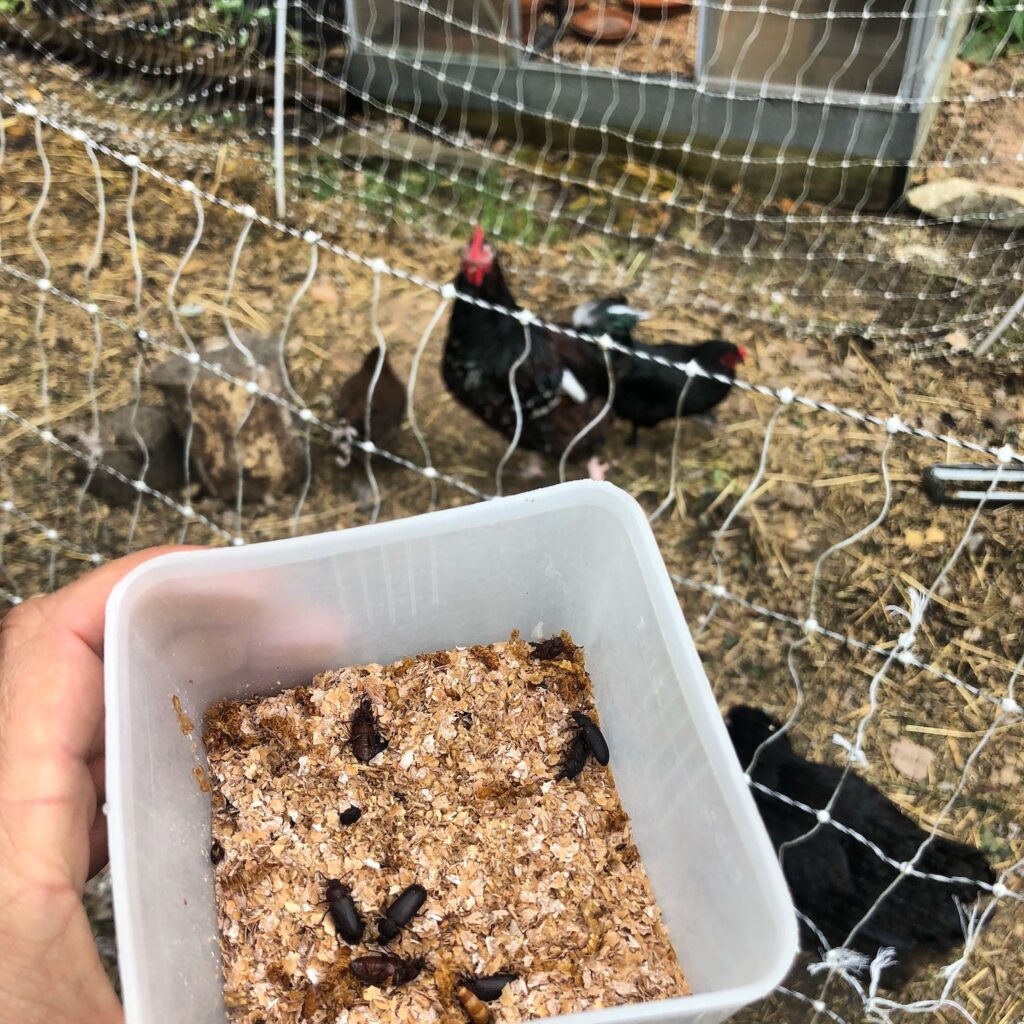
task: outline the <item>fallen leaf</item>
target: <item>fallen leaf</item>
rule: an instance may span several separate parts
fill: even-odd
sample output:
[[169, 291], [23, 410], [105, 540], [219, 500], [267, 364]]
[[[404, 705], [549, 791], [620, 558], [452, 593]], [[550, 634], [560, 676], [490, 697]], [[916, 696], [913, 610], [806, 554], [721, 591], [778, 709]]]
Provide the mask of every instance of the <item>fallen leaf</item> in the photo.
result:
[[6, 136], [11, 139], [19, 139], [27, 137], [33, 129], [31, 123], [27, 118], [23, 118], [19, 116], [13, 116], [9, 118], [3, 119], [2, 123]]
[[905, 737], [901, 737], [890, 745], [889, 752], [894, 766], [898, 772], [908, 778], [918, 781], [925, 781], [928, 777], [928, 769], [935, 756], [933, 752]]
[[322, 280], [314, 283], [310, 288], [310, 297], [316, 302], [336, 304], [339, 299], [339, 294], [337, 289], [330, 281]]

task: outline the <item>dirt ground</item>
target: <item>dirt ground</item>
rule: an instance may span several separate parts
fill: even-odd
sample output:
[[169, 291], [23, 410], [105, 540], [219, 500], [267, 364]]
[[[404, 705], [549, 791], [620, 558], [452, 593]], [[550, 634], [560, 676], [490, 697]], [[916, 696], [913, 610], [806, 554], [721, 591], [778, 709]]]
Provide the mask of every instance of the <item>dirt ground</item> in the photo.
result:
[[[937, 118], [922, 157], [924, 166], [918, 176], [931, 180], [946, 174], [961, 174], [956, 168], [943, 168], [943, 161], [956, 161], [970, 155], [987, 157], [987, 162], [972, 167], [969, 176], [972, 180], [1016, 187], [1024, 186], [1024, 106], [1019, 93], [1024, 86], [1024, 61], [1019, 56], [998, 61], [991, 65], [976, 67], [964, 61], [956, 61], [948, 93], [955, 101], [946, 106]], [[965, 97], [972, 97], [972, 102], [963, 102]]]
[[[748, 347], [743, 378], [989, 444], [1021, 446], [1024, 380], [1014, 349], [975, 361], [958, 340], [924, 362], [917, 344], [937, 324], [966, 334], [1020, 287], [1008, 278], [1020, 262], [1004, 235], [936, 224], [817, 222], [813, 205], [778, 196], [763, 209], [811, 218], [756, 225], [722, 220], [721, 212], [758, 209], [746, 196], [673, 182], [677, 198], [706, 202], [710, 212], [669, 215], [670, 230], [653, 250], [628, 242], [629, 231], [664, 224], [665, 207], [622, 204], [607, 190], [581, 196], [538, 174], [527, 187], [510, 176], [502, 259], [520, 302], [556, 319], [582, 298], [623, 288], [632, 302], [652, 311], [641, 336], [690, 342], [716, 333]], [[933, 583], [963, 536], [971, 512], [929, 503], [919, 478], [927, 465], [978, 458], [944, 443], [898, 434], [886, 452], [892, 502], [883, 521], [863, 539], [825, 559], [812, 605], [814, 567], [823, 551], [872, 522], [883, 505], [886, 432], [829, 412], [735, 388], [712, 426], [684, 421], [673, 458], [673, 423], [646, 433], [634, 449], [620, 423], [607, 446], [608, 477], [654, 513], [671, 491], [674, 501], [653, 524], [721, 707], [745, 700], [783, 717], [804, 693], [794, 732], [797, 746], [818, 760], [842, 761], [833, 734], [849, 735], [869, 706], [868, 685], [884, 661], [877, 654], [819, 634], [809, 639], [779, 612], [801, 622], [809, 614], [837, 633], [888, 650], [907, 625], [890, 607], [908, 608], [910, 591]], [[98, 265], [85, 280], [99, 221], [95, 170], [81, 145], [46, 128], [40, 135], [51, 181], [43, 198], [44, 165], [31, 131], [5, 109], [6, 142], [0, 196], [0, 259], [36, 278], [45, 254], [54, 286], [96, 302], [102, 311], [177, 347], [224, 335], [224, 320], [263, 333], [279, 331], [309, 267], [308, 245], [257, 225], [241, 250], [231, 299], [225, 302], [228, 268], [242, 226], [237, 214], [206, 202], [197, 242], [197, 207], [184, 193], [142, 174], [132, 209], [142, 286], [138, 310], [126, 218], [132, 178], [122, 165], [100, 156], [106, 226]], [[25, 598], [82, 573], [94, 551], [108, 557], [167, 540], [223, 543], [222, 535], [147, 495], [133, 508], [112, 508], [81, 492], [74, 482], [75, 456], [40, 442], [39, 429], [71, 441], [94, 415], [136, 398], [159, 400], [147, 379], [158, 351], [139, 347], [130, 330], [88, 314], [5, 275], [0, 297], [2, 401], [27, 422], [0, 429], [1, 490], [21, 513], [0, 513], [0, 587]], [[939, 586], [914, 646], [922, 667], [894, 664], [878, 683], [878, 709], [867, 732], [865, 775], [925, 826], [934, 823], [1009, 688], [1021, 647], [1024, 518], [1014, 510], [988, 510]], [[315, 415], [330, 420], [339, 385], [381, 337], [404, 381], [439, 296], [384, 275], [343, 257], [322, 253], [309, 290], [295, 306], [285, 344], [292, 385]], [[432, 184], [427, 194], [381, 188], [382, 173], [369, 166], [333, 169], [330, 192], [293, 195], [288, 217], [359, 253], [442, 282], [453, 277], [471, 213], [451, 213], [462, 195]], [[324, 430], [312, 430], [313, 470], [307, 491], [237, 508], [192, 491], [192, 506], [224, 531], [254, 541], [350, 526], [475, 500], [470, 494], [376, 457], [371, 465], [382, 496], [378, 510], [359, 459], [345, 469], [334, 464]], [[940, 826], [941, 833], [982, 846], [998, 870], [1024, 858], [1020, 774], [1024, 736], [1019, 720], [998, 728]], [[444, 316], [423, 351], [413, 409], [434, 466], [490, 495], [504, 444], [478, 426], [446, 393], [438, 371]], [[1024, 1011], [1024, 911], [1020, 902], [1003, 902], [950, 993], [981, 1024], [1013, 1024]], [[270, 211], [272, 197], [262, 165], [192, 128], [151, 140], [162, 162], [221, 197]], [[780, 993], [741, 1014], [742, 1021], [803, 1021], [814, 1014], [796, 995]], [[832, 985], [827, 1006], [844, 1021], [863, 1020], [860, 998], [845, 986]], [[556, 481], [553, 465], [542, 480], [521, 478], [524, 460], [517, 454], [503, 478], [508, 491]], [[900, 1000], [936, 998], [942, 975], [925, 969]], [[657, 196], [657, 173], [621, 166], [617, 178]], [[422, 466], [423, 451], [408, 423], [395, 445], [395, 453]], [[839, 335], [807, 325], [853, 318], [880, 331]], [[797, 965], [788, 988], [815, 997], [821, 982]], [[558, 233], [561, 213], [582, 198], [576, 231]], [[743, 261], [743, 247], [801, 258]], [[948, 126], [950, 145], [964, 153], [968, 128]], [[734, 597], [714, 602], [705, 588], [720, 580]], [[876, 260], [847, 264], [834, 258], [844, 248]], [[320, 163], [302, 185], [326, 179]], [[754, 482], [742, 513], [729, 512]], [[915, 748], [914, 767], [906, 764], [904, 740]]]

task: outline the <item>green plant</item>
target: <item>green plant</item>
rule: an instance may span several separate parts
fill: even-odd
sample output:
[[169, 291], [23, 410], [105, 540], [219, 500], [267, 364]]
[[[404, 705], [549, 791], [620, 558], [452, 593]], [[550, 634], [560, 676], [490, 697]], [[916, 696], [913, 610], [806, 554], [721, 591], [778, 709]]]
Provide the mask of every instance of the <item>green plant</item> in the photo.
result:
[[0, 13], [7, 15], [14, 15], [30, 11], [31, 7], [31, 0], [0, 0]]
[[1002, 56], [1008, 56], [1024, 52], [1024, 11], [1019, 8], [1018, 0], [994, 0], [976, 16], [961, 49], [961, 57], [979, 64], [987, 64]]
[[[358, 199], [365, 209], [383, 219], [418, 222], [443, 235], [452, 230], [452, 217], [465, 212], [465, 223], [478, 222], [490, 234], [526, 245], [545, 239], [549, 243], [563, 240], [565, 229], [547, 219], [544, 210], [517, 200], [507, 181], [495, 170], [467, 173], [461, 178], [440, 168], [433, 169], [414, 164], [391, 163], [385, 166], [364, 166], [358, 189]], [[336, 160], [322, 156], [310, 159], [299, 186], [319, 200], [326, 200], [338, 193], [352, 190], [345, 176], [349, 174]]]
[[[223, 39], [232, 38], [236, 45], [243, 48], [249, 44], [254, 33], [258, 34], [268, 31], [274, 17], [272, 7], [265, 5], [254, 5], [246, 0], [213, 0], [208, 7], [202, 9], [195, 19], [195, 27], [202, 33], [206, 33]], [[186, 45], [195, 45], [196, 39], [186, 39]]]

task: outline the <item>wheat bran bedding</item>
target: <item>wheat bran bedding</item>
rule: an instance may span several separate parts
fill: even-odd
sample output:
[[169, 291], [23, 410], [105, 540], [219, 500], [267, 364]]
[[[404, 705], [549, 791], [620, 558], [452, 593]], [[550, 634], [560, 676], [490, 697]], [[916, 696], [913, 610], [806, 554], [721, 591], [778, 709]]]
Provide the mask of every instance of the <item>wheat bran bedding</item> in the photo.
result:
[[[236, 1024], [378, 1024], [468, 1020], [454, 990], [459, 978], [505, 972], [519, 975], [488, 1008], [499, 1024], [689, 993], [614, 787], [615, 750], [608, 768], [590, 757], [579, 776], [556, 780], [578, 729], [569, 714], [580, 709], [597, 719], [583, 653], [567, 635], [539, 647], [513, 636], [508, 642], [423, 655], [386, 666], [372, 664], [325, 672], [308, 685], [254, 701], [217, 703], [206, 713], [204, 734], [213, 786], [213, 855], [227, 1007]], [[376, 940], [379, 914], [413, 882], [426, 887], [427, 902], [386, 949], [400, 958], [426, 961], [417, 977], [401, 986], [361, 984], [349, 968], [352, 959], [383, 950]], [[324, 900], [327, 882], [333, 878], [349, 889], [366, 927], [361, 941], [351, 946], [338, 935]], [[353, 714], [368, 697], [387, 747], [366, 764], [356, 759], [349, 733]]]

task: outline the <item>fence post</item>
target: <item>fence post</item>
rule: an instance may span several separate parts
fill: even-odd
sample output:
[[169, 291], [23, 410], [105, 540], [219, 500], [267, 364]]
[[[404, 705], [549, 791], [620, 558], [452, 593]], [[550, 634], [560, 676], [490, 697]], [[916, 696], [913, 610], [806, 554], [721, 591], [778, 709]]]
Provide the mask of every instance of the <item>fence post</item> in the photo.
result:
[[282, 220], [286, 215], [284, 153], [284, 98], [288, 0], [277, 0], [276, 13], [276, 32], [274, 78], [274, 113], [273, 124], [274, 146], [274, 167], [276, 206], [277, 217]]

